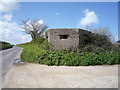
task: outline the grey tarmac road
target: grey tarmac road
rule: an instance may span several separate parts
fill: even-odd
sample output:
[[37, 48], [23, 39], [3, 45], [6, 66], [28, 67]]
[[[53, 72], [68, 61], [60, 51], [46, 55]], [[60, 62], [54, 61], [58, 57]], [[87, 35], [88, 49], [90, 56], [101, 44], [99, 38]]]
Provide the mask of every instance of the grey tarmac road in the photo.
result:
[[0, 62], [1, 65], [2, 63], [2, 74], [3, 78], [4, 76], [13, 64], [15, 59], [16, 59], [18, 55], [22, 49], [21, 47], [14, 47], [12, 48], [0, 51], [0, 55], [2, 55], [2, 62]]

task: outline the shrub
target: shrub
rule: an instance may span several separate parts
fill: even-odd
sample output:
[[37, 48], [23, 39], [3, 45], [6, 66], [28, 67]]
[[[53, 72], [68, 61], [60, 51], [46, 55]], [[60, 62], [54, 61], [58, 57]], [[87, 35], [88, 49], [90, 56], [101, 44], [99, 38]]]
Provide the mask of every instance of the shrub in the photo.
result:
[[88, 45], [82, 49], [82, 52], [86, 52], [97, 53], [105, 52], [105, 50], [103, 48], [92, 45]]
[[106, 52], [98, 53], [84, 52], [80, 52], [74, 53], [74, 52], [67, 49], [63, 50], [59, 50], [53, 51], [42, 49], [44, 48], [40, 46], [42, 45], [33, 44], [35, 45], [28, 45], [24, 48], [22, 53], [21, 56], [22, 59], [28, 62], [32, 62], [41, 64], [45, 64], [51, 66], [55, 65], [56, 66], [78, 66], [82, 65], [80, 66], [98, 65], [107, 65], [120, 64], [120, 57], [117, 52]]
[[45, 51], [41, 48], [40, 47], [39, 45], [33, 44], [32, 45], [28, 45], [25, 47], [24, 48], [21, 54], [21, 58], [25, 61], [27, 62], [31, 62], [38, 63], [38, 58], [43, 54], [41, 53]]
[[24, 48], [22, 53], [21, 56], [22, 59], [27, 62], [31, 62], [35, 63], [44, 64], [51, 66], [55, 65], [56, 66], [81, 66], [98, 65], [107, 65], [120, 64], [120, 57], [117, 51], [118, 47], [114, 46], [110, 47], [99, 46], [91, 44], [86, 46], [87, 47], [83, 47], [83, 50], [82, 48], [80, 52], [79, 50], [74, 51], [69, 49], [59, 50], [53, 50], [55, 51], [49, 50], [50, 43], [49, 45], [47, 38], [46, 40], [42, 37], [39, 38], [35, 40], [37, 41], [32, 42], [34, 41], [28, 42], [30, 43], [22, 44], [22, 45]]
[[48, 36], [48, 29], [45, 33], [45, 37], [47, 40]]
[[35, 44], [42, 44], [44, 41], [45, 40], [43, 36], [42, 36], [38, 37], [38, 38], [31, 41], [30, 43]]
[[13, 47], [15, 45], [11, 45], [10, 43], [0, 41], [0, 50], [8, 49]]
[[73, 52], [69, 52], [68, 54], [68, 51], [62, 50], [58, 51], [47, 51], [42, 54], [44, 55], [39, 58], [39, 63], [41, 64], [52, 65], [50, 66], [54, 65], [58, 66], [62, 65], [69, 66], [78, 66], [83, 65], [81, 66], [96, 65], [103, 65], [103, 64], [107, 65], [118, 64], [120, 63], [119, 61], [120, 57], [118, 57], [118, 54], [113, 52], [106, 52], [97, 54], [93, 54], [89, 52], [82, 52], [78, 54], [80, 55], [77, 55]]
[[42, 44], [40, 44], [40, 47], [45, 50], [48, 50], [49, 49], [49, 45], [48, 40], [44, 40]]
[[105, 35], [103, 35], [92, 33], [90, 36], [90, 40], [88, 40], [92, 42], [88, 44], [91, 44], [95, 46], [103, 48], [105, 50], [111, 50], [112, 46], [112, 42], [108, 39], [109, 37]]

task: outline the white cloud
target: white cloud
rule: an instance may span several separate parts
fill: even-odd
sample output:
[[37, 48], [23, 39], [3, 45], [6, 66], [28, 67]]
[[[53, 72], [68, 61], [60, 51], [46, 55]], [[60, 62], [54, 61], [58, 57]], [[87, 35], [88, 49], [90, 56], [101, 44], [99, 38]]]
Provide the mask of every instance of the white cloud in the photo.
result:
[[8, 14], [7, 13], [11, 13], [15, 10], [18, 9], [18, 5], [19, 6], [17, 2], [17, 0], [1, 0], [0, 3], [0, 12], [6, 13], [6, 14], [5, 14], [1, 17], [0, 18], [0, 41], [4, 41], [8, 42], [12, 44], [18, 44], [27, 42], [31, 40], [31, 39], [30, 35], [23, 34], [21, 31], [21, 26], [14, 21], [12, 19], [12, 14]]
[[11, 12], [17, 9], [18, 7], [18, 2], [17, 4], [16, 0], [1, 0], [0, 3], [0, 12]]
[[84, 10], [85, 16], [81, 19], [80, 24], [80, 26], [84, 27], [89, 26], [93, 24], [97, 24], [98, 22], [98, 17], [94, 11], [89, 11], [89, 9], [85, 9], [87, 10]]
[[[31, 39], [30, 35], [23, 34], [21, 31], [21, 26], [15, 22], [13, 20], [12, 22], [12, 18], [11, 21], [5, 20], [0, 20], [0, 36], [2, 36], [2, 39], [1, 37], [0, 41], [4, 41], [9, 42], [13, 44], [18, 44], [27, 42], [31, 40]], [[6, 14], [2, 17], [2, 18], [6, 16]]]
[[10, 14], [6, 14], [3, 16], [3, 20], [7, 21], [11, 21], [12, 17], [12, 15]]
[[39, 20], [38, 22], [39, 24], [43, 24], [45, 22], [43, 20]]

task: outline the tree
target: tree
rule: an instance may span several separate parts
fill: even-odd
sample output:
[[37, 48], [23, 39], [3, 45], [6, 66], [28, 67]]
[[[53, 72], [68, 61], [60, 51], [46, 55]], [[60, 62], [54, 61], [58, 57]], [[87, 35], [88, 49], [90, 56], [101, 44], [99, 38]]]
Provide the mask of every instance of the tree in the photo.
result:
[[46, 31], [47, 27], [46, 24], [45, 26], [42, 20], [24, 20], [23, 23], [24, 24], [22, 28], [23, 29], [23, 33], [24, 32], [27, 34], [31, 35], [33, 41], [34, 40], [35, 40], [41, 36], [42, 36], [45, 31]]
[[91, 31], [93, 32], [100, 35], [104, 37], [107, 37], [105, 38], [109, 41], [113, 41], [114, 40], [112, 35], [108, 28], [98, 28]]
[[91, 37], [93, 45], [100, 47], [101, 47], [105, 50], [111, 50], [113, 46], [112, 42], [113, 40], [112, 34], [110, 32], [108, 28], [97, 28], [99, 29], [95, 29], [91, 31], [95, 33], [91, 36]]

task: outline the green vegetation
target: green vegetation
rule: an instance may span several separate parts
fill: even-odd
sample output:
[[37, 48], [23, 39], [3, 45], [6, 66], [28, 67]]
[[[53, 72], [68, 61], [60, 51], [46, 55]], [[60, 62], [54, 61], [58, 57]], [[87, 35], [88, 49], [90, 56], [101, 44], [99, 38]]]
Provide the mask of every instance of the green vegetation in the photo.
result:
[[[90, 35], [89, 38], [89, 39], [85, 46], [84, 46], [78, 50], [69, 49], [59, 50], [50, 50], [50, 43], [49, 45], [47, 38], [48, 40], [48, 31], [45, 32], [45, 38], [44, 38], [41, 33], [40, 36], [34, 39], [33, 37], [32, 41], [24, 44], [16, 45], [24, 48], [21, 55], [21, 60], [22, 58], [25, 62], [29, 62], [43, 64], [51, 66], [55, 65], [56, 66], [81, 66], [98, 65], [107, 65], [120, 64], [120, 56], [118, 52], [120, 49], [117, 44], [113, 44], [110, 40], [109, 36], [105, 31], [105, 30], [100, 29], [100, 31], [96, 33]], [[80, 37], [83, 38], [84, 41], [84, 37]], [[37, 34], [36, 34], [34, 35], [39, 35]]]
[[95, 65], [107, 65], [120, 64], [120, 58], [117, 52], [108, 51], [104, 52], [95, 53], [96, 51], [93, 53], [93, 51], [87, 52], [74, 52], [70, 50], [56, 50], [54, 51], [46, 50], [43, 48], [41, 47], [44, 45], [40, 44], [42, 45], [32, 44], [34, 45], [28, 45], [24, 48], [22, 53], [21, 58], [27, 62], [32, 62], [41, 64], [52, 65], [50, 66], [54, 65], [59, 66], [63, 65], [68, 66], [77, 66], [84, 65], [82, 66]]
[[96, 65], [109, 65], [116, 64], [120, 63], [118, 61], [119, 58], [117, 53], [111, 52], [106, 52], [97, 54], [93, 54], [89, 52], [83, 52], [75, 54], [74, 52], [70, 52], [66, 50], [62, 50], [60, 51], [48, 51], [44, 52], [42, 56], [38, 59], [40, 64], [52, 65], [56, 65], [58, 66], [62, 65], [69, 66], [78, 66], [83, 65], [81, 66]]
[[8, 49], [13, 47], [15, 45], [11, 45], [11, 44], [6, 42], [0, 41], [0, 50]]
[[42, 37], [39, 37], [41, 38], [37, 38], [39, 39], [33, 42], [34, 41], [32, 41], [28, 43], [19, 45], [17, 46], [22, 46], [24, 48], [22, 53], [21, 56], [22, 59], [27, 62], [31, 62], [36, 63], [43, 64], [51, 66], [55, 65], [56, 66], [81, 66], [98, 65], [107, 65], [120, 64], [120, 57], [117, 51], [118, 51], [118, 47], [115, 45], [112, 46], [112, 49], [111, 49], [107, 51], [104, 48], [95, 46], [96, 45], [88, 45], [82, 49], [81, 50], [73, 51], [69, 49], [61, 50], [53, 50], [55, 51], [49, 50], [49, 44], [47, 40]]
[[44, 51], [39, 45], [35, 44], [30, 44], [32, 45], [28, 45], [25, 47], [24, 48], [22, 52], [21, 57], [22, 59], [28, 62], [31, 62], [38, 63], [38, 59], [42, 54]]

